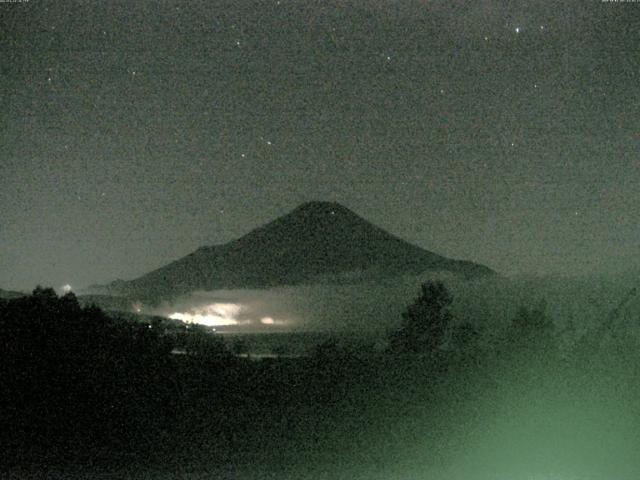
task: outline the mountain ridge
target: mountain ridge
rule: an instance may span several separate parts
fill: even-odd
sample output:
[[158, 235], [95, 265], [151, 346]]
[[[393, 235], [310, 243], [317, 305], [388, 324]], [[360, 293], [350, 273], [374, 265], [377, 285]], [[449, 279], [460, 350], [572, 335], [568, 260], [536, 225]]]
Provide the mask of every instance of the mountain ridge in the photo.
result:
[[0, 299], [7, 300], [18, 298], [28, 295], [26, 293], [10, 290], [8, 290], [0, 289]]
[[417, 274], [427, 271], [440, 270], [460, 274], [470, 278], [497, 274], [488, 267], [468, 261], [450, 259], [409, 243], [369, 222], [339, 203], [314, 201], [302, 204], [288, 213], [254, 229], [242, 236], [224, 244], [204, 246], [185, 256], [133, 280], [112, 282], [106, 291], [153, 303], [197, 290], [264, 288], [312, 283], [318, 279], [362, 274], [366, 276], [390, 276], [402, 274]]

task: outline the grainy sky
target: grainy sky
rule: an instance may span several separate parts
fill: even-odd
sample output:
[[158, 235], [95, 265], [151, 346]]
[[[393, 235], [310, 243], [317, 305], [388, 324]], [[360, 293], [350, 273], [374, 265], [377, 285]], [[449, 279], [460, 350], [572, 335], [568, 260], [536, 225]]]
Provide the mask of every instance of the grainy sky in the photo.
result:
[[205, 245], [227, 242], [309, 200], [336, 200], [374, 223], [415, 244], [444, 255], [481, 262], [505, 274], [534, 273], [577, 274], [637, 267], [640, 239], [640, 3], [597, 1], [457, 1], [164, 1], [54, 2], [32, 0], [21, 3], [0, 3], [0, 288], [28, 289], [37, 284], [79, 286], [140, 275]]

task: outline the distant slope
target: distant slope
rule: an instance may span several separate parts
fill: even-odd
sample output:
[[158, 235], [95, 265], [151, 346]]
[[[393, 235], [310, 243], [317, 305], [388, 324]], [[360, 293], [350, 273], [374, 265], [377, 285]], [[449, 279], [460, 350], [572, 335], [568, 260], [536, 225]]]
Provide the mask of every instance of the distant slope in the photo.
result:
[[107, 311], [114, 311], [127, 312], [132, 311], [134, 307], [129, 299], [121, 297], [117, 297], [106, 295], [99, 295], [96, 294], [92, 295], [79, 295], [77, 298], [80, 305], [84, 307], [93, 306], [99, 307], [101, 309]]
[[335, 278], [356, 278], [421, 273], [427, 271], [446, 271], [470, 277], [496, 274], [487, 267], [467, 261], [451, 260], [408, 243], [371, 224], [340, 204], [327, 202], [310, 202], [300, 206], [288, 214], [252, 231], [238, 239], [219, 246], [203, 247], [184, 257], [132, 281], [114, 283], [107, 287], [107, 292], [153, 302], [196, 290], [260, 288], [308, 283]]
[[6, 300], [26, 296], [26, 294], [21, 292], [11, 291], [0, 289], [0, 299], [4, 299]]

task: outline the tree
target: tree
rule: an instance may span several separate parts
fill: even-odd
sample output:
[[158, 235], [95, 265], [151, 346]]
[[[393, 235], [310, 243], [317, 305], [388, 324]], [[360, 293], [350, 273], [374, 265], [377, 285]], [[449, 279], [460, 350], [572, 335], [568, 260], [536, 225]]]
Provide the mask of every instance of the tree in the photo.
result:
[[519, 308], [510, 325], [507, 332], [507, 341], [513, 346], [519, 349], [524, 349], [534, 351], [547, 348], [553, 345], [554, 339], [554, 323], [546, 314], [544, 310], [544, 306], [537, 308], [529, 309], [525, 307]]
[[471, 351], [477, 348], [480, 335], [478, 329], [468, 322], [465, 322], [452, 329], [451, 336], [451, 346], [454, 351], [461, 353]]
[[170, 422], [172, 413], [165, 406], [176, 397], [169, 354], [171, 348], [157, 329], [113, 315], [109, 316], [96, 307], [81, 307], [72, 292], [58, 298], [53, 289], [37, 287], [32, 295], [13, 299], [0, 305], [0, 425], [11, 425], [10, 429], [0, 429], [0, 451], [7, 452], [4, 457], [22, 460], [29, 455], [42, 459], [44, 451], [54, 459], [69, 455], [91, 455], [92, 447], [103, 451], [128, 448], [127, 442], [134, 443], [132, 432], [141, 432], [134, 437], [140, 445]]
[[449, 308], [453, 300], [452, 296], [443, 283], [438, 281], [431, 281], [421, 285], [421, 294], [402, 314], [402, 323], [400, 329], [391, 335], [391, 349], [396, 352], [413, 353], [429, 353], [434, 351], [442, 344], [447, 329], [452, 318]]
[[500, 351], [504, 364], [519, 378], [519, 382], [524, 382], [549, 376], [557, 367], [558, 353], [554, 322], [544, 311], [544, 306], [534, 308], [521, 307], [517, 311], [505, 333]]

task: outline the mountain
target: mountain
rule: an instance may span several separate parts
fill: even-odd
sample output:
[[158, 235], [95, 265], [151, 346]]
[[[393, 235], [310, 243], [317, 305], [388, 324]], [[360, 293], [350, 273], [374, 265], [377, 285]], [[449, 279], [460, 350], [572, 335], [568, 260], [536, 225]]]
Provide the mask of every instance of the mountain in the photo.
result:
[[120, 296], [116, 296], [93, 294], [82, 294], [77, 296], [78, 303], [83, 307], [96, 306], [106, 311], [128, 312], [135, 308], [134, 307], [133, 303], [130, 299]]
[[8, 300], [25, 296], [27, 295], [24, 293], [13, 291], [9, 291], [1, 289], [0, 290], [0, 299]]
[[196, 290], [259, 288], [310, 283], [324, 281], [366, 278], [404, 274], [418, 274], [427, 271], [446, 271], [469, 277], [495, 275], [494, 271], [484, 266], [466, 261], [448, 259], [402, 240], [373, 225], [338, 203], [328, 202], [309, 202], [298, 207], [288, 214], [252, 231], [238, 239], [222, 245], [203, 247], [184, 257], [134, 280], [113, 282], [103, 293], [118, 294], [152, 303]]

